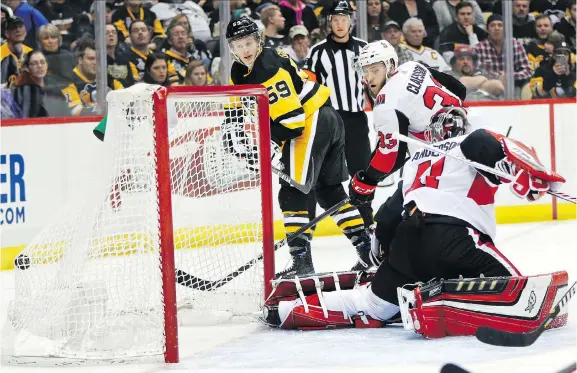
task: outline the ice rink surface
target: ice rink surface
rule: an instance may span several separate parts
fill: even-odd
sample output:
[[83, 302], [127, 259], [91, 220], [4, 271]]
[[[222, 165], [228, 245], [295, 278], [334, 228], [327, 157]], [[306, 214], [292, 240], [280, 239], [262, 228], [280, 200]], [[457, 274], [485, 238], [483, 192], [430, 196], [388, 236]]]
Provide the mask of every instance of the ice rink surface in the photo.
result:
[[[545, 332], [534, 345], [523, 348], [507, 348], [484, 345], [472, 337], [451, 337], [435, 340], [425, 340], [417, 334], [404, 331], [401, 326], [392, 326], [380, 329], [356, 329], [300, 332], [274, 330], [255, 322], [238, 322], [219, 326], [183, 327], [179, 328], [180, 363], [171, 365], [159, 364], [139, 364], [85, 367], [66, 367], [50, 368], [1, 366], [2, 373], [46, 372], [95, 373], [132, 373], [232, 371], [268, 372], [279, 370], [290, 372], [392, 372], [421, 373], [438, 372], [446, 362], [456, 363], [473, 373], [492, 372], [554, 373], [577, 359], [577, 298], [570, 303], [569, 323], [565, 328]], [[563, 270], [568, 271], [570, 284], [577, 278], [577, 252], [575, 234], [577, 225], [574, 221], [504, 225], [498, 227], [497, 247], [526, 275], [540, 274]], [[316, 271], [347, 270], [354, 264], [356, 253], [346, 238], [339, 236], [313, 239], [313, 256]], [[2, 291], [0, 315], [3, 323], [14, 285], [13, 271], [1, 273]], [[288, 260], [287, 249], [280, 249], [277, 258], [277, 269], [283, 267]]]

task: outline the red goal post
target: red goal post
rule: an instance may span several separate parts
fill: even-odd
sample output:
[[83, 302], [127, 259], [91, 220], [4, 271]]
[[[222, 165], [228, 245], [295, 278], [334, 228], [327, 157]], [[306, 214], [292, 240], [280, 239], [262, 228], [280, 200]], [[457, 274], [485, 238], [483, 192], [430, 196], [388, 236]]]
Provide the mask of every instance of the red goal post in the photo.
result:
[[[162, 88], [155, 92], [153, 97], [156, 114], [155, 122], [156, 150], [158, 158], [156, 178], [159, 187], [158, 192], [161, 219], [160, 228], [163, 281], [163, 288], [165, 299], [165, 319], [166, 341], [165, 362], [170, 363], [178, 363], [178, 324], [176, 316], [176, 289], [174, 254], [174, 240], [171, 206], [171, 186], [169, 182], [163, 183], [162, 180], [170, 180], [170, 146], [168, 132], [168, 116], [167, 97], [172, 96], [188, 97], [193, 96], [209, 96], [214, 95], [227, 97], [250, 96], [256, 96], [257, 100], [258, 119], [258, 127], [261, 143], [259, 147], [259, 159], [271, 160], [270, 145], [269, 102], [268, 93], [265, 87], [260, 85], [247, 85], [243, 86], [205, 86], [201, 87], [175, 86]], [[264, 289], [265, 298], [272, 290], [270, 280], [274, 275], [274, 251], [272, 251], [274, 245], [272, 187], [272, 169], [268, 167], [261, 167], [260, 171], [261, 183], [261, 196], [263, 216], [263, 236]], [[265, 147], [261, 142], [266, 142]]]

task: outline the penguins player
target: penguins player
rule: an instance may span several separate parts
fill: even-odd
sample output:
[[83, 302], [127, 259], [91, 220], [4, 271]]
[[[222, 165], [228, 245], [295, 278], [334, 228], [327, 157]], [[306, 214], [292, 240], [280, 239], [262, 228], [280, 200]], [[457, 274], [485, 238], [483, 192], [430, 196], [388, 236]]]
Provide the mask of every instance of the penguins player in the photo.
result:
[[[344, 126], [341, 118], [329, 102], [331, 90], [325, 86], [309, 80], [307, 74], [298, 68], [294, 61], [281, 49], [264, 48], [264, 40], [256, 24], [247, 17], [228, 23], [226, 35], [234, 62], [231, 68], [231, 84], [261, 84], [267, 88], [269, 94], [271, 135], [271, 149], [273, 160], [280, 156], [280, 166], [296, 183], [305, 184], [310, 178], [320, 207], [327, 209], [348, 197], [341, 183], [348, 179], [345, 165], [344, 150]], [[370, 234], [365, 231], [363, 221], [356, 207], [346, 203], [333, 217], [338, 226], [356, 248], [359, 259], [354, 268], [371, 268]], [[281, 186], [278, 197], [287, 236], [308, 222], [308, 196], [280, 179]], [[311, 231], [307, 231], [289, 243], [293, 264], [286, 270], [278, 273], [276, 277], [291, 277], [314, 273], [310, 241], [312, 236]], [[235, 150], [244, 147], [242, 124], [229, 120], [225, 125], [237, 128], [225, 130], [225, 141], [237, 142], [229, 147], [242, 158], [242, 151]], [[227, 138], [227, 132], [236, 134]]]

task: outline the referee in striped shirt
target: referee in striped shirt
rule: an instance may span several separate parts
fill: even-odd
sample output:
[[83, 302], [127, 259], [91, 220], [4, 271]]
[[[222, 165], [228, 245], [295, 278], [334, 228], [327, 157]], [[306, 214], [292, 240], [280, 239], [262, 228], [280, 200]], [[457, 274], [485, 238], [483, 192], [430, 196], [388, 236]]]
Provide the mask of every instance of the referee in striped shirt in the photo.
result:
[[[351, 18], [353, 11], [348, 0], [336, 0], [328, 13], [328, 21], [330, 32], [326, 39], [312, 47], [304, 68], [311, 77], [316, 78], [317, 82], [333, 89], [330, 98], [332, 106], [336, 109], [342, 118], [345, 126], [345, 156], [349, 175], [353, 176], [357, 171], [367, 168], [371, 158], [371, 152], [367, 117], [363, 109], [365, 104], [362, 77], [354, 68], [354, 61], [367, 42], [351, 36], [352, 26]], [[371, 203], [358, 207], [367, 228], [373, 224], [373, 219]]]

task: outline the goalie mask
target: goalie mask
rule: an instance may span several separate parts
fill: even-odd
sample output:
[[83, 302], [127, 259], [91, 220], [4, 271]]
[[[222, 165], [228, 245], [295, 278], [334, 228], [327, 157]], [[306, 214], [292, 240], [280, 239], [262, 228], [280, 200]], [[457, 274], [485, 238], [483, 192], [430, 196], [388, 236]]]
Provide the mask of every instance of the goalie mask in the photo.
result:
[[[238, 62], [250, 68], [258, 56], [262, 52], [264, 45], [264, 39], [256, 23], [246, 17], [241, 17], [240, 19], [229, 22], [226, 32], [226, 36], [233, 59]], [[250, 37], [254, 36], [254, 41]]]
[[434, 143], [465, 134], [465, 129], [468, 124], [466, 116], [466, 112], [463, 108], [451, 106], [452, 107], [442, 107], [431, 119], [431, 121], [424, 132], [425, 141], [428, 143]]

